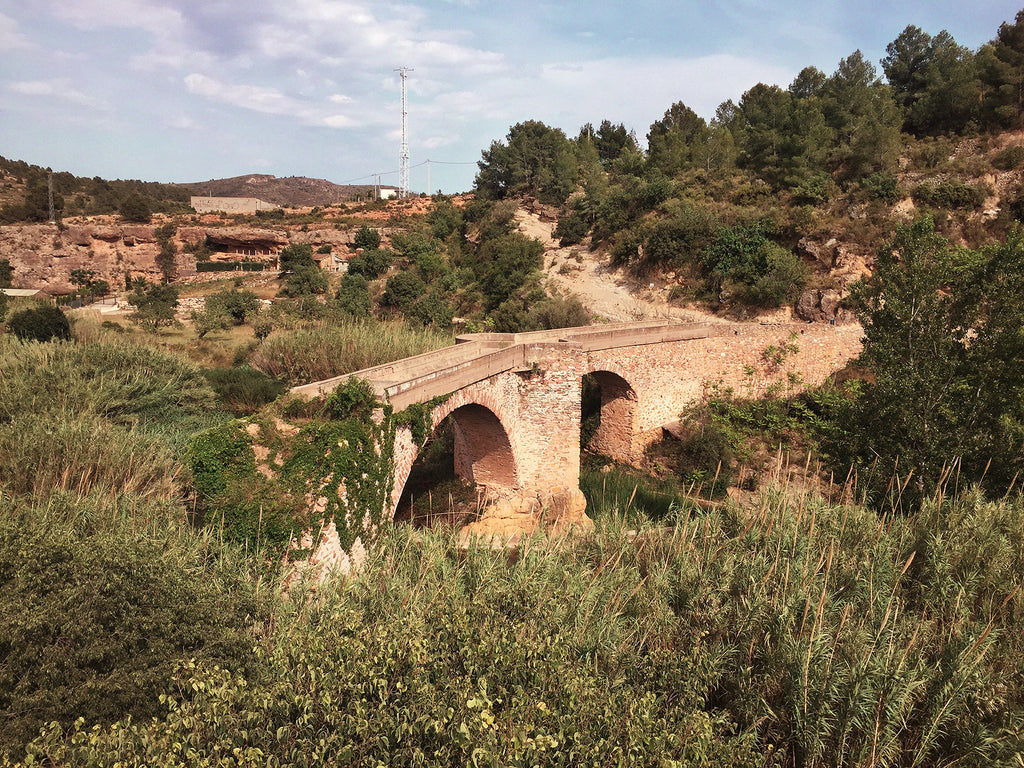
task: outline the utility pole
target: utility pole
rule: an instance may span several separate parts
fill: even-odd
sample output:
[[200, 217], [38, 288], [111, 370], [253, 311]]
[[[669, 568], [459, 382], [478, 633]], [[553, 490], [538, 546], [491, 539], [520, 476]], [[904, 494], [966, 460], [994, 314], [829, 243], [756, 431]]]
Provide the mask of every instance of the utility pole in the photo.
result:
[[400, 156], [401, 164], [401, 175], [399, 196], [402, 198], [408, 197], [409, 191], [409, 156], [407, 138], [407, 110], [406, 85], [407, 73], [414, 70], [404, 66], [394, 70], [400, 73], [402, 84], [402, 115], [401, 148]]
[[430, 162], [429, 157], [426, 161], [427, 175], [427, 182], [426, 191], [429, 198], [433, 196], [431, 185], [430, 166]]

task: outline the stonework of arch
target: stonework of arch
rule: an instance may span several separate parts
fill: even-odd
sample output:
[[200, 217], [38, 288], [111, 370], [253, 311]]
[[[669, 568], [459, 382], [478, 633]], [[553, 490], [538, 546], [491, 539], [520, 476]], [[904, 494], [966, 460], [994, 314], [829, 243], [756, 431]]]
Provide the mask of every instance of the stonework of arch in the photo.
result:
[[517, 487], [516, 464], [509, 438], [498, 417], [486, 407], [476, 404], [467, 404], [453, 411], [448, 418], [453, 419], [455, 472], [459, 477], [493, 493], [507, 491]]
[[[434, 433], [445, 419], [450, 419], [453, 425], [455, 474], [484, 490], [487, 495], [500, 496], [518, 487], [519, 463], [510, 435], [516, 422], [514, 415], [506, 413], [499, 393], [493, 392], [493, 383], [485, 383], [455, 393], [431, 411], [431, 428]], [[419, 452], [408, 428], [400, 428], [396, 436], [395, 463], [395, 476], [392, 494], [392, 516], [397, 508]]]
[[587, 447], [594, 452], [606, 455], [616, 460], [627, 461], [633, 457], [634, 413], [638, 398], [637, 393], [627, 380], [617, 373], [606, 370], [596, 370], [589, 373], [600, 389], [601, 402], [600, 409], [600, 424]]

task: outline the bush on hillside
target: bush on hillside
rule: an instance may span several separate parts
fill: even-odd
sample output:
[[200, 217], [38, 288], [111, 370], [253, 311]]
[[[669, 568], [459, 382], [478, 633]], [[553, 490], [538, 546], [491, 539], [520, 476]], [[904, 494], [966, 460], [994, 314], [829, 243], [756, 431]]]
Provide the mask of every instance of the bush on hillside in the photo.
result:
[[30, 341], [47, 342], [53, 340], [70, 340], [71, 336], [69, 321], [63, 312], [55, 306], [44, 305], [37, 307], [14, 312], [7, 321], [7, 330], [21, 341]]
[[137, 193], [132, 193], [125, 197], [122, 201], [119, 207], [119, 212], [122, 218], [126, 221], [134, 223], [149, 223], [152, 218], [152, 210], [150, 205], [146, 198]]
[[354, 237], [354, 247], [361, 248], [365, 251], [371, 251], [376, 250], [380, 247], [381, 241], [381, 237], [378, 231], [363, 224], [357, 231]]
[[384, 274], [390, 269], [393, 259], [392, 251], [375, 249], [366, 251], [360, 256], [352, 258], [348, 263], [348, 273], [364, 277], [368, 280], [373, 280]]

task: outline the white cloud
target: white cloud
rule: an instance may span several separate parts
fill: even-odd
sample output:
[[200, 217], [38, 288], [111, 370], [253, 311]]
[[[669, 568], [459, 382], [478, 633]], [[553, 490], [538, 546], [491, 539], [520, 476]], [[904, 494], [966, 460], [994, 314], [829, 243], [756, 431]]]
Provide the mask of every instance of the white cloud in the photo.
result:
[[358, 122], [348, 116], [340, 115], [329, 115], [319, 119], [319, 123], [327, 127], [336, 128], [349, 128], [358, 126]]
[[222, 82], [201, 74], [193, 73], [185, 77], [184, 81], [189, 92], [234, 106], [268, 114], [287, 114], [294, 111], [295, 105], [293, 101], [276, 89], [250, 85], [239, 85]]
[[24, 96], [62, 100], [73, 104], [98, 108], [103, 107], [102, 103], [85, 93], [73, 87], [68, 79], [61, 78], [44, 80], [18, 81], [8, 83], [8, 88], [15, 93]]
[[334, 128], [350, 128], [361, 124], [352, 117], [327, 111], [318, 103], [292, 97], [275, 88], [246, 84], [229, 83], [198, 73], [191, 73], [183, 79], [189, 92], [227, 105], [269, 115], [293, 117], [303, 123]]
[[185, 17], [184, 12], [172, 7], [172, 3], [150, 2], [146, 0], [77, 0], [73, 2], [59, 1], [50, 3], [56, 16], [82, 30], [93, 30], [112, 27], [128, 29], [140, 29], [162, 36], [178, 32], [182, 29]]
[[200, 129], [202, 126], [195, 120], [189, 116], [179, 115], [170, 119], [168, 122], [169, 127], [179, 130], [191, 131]]
[[27, 50], [34, 47], [30, 41], [20, 30], [19, 26], [15, 20], [0, 12], [0, 51], [9, 51]]

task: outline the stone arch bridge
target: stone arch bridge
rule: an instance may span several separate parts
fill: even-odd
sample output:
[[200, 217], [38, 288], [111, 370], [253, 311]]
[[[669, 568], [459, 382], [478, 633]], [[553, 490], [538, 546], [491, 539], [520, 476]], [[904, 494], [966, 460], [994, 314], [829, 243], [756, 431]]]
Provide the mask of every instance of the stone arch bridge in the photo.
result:
[[[310, 397], [328, 393], [351, 375], [370, 381], [381, 400], [397, 410], [441, 396], [449, 396], [429, 414], [433, 430], [448, 416], [453, 422], [456, 473], [493, 496], [550, 492], [579, 487], [582, 380], [585, 375], [592, 375], [601, 388], [601, 423], [589, 447], [621, 461], [634, 461], [687, 406], [700, 399], [708, 383], [731, 387], [739, 394], [761, 395], [772, 387], [790, 388], [819, 384], [860, 350], [860, 326], [728, 324], [686, 324], [670, 321], [646, 321], [513, 334], [485, 333], [460, 336], [454, 346], [297, 388], [292, 391]], [[388, 514], [393, 515], [419, 450], [408, 427], [401, 427], [396, 435], [394, 484]]]

